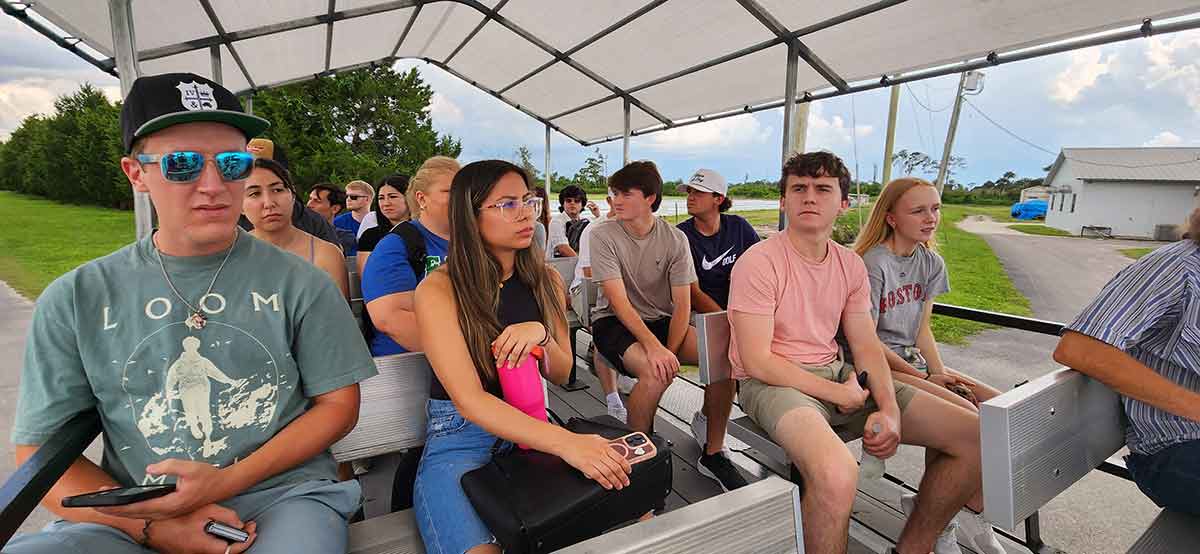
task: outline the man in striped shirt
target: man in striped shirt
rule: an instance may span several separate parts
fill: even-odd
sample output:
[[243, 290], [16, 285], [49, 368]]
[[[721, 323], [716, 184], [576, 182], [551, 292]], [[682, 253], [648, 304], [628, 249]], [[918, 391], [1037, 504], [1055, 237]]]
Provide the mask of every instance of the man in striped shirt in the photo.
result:
[[1075, 321], [1068, 326], [1054, 354], [1055, 360], [1101, 381], [1120, 394], [1127, 421], [1126, 440], [1132, 454], [1126, 458], [1130, 472], [1141, 490], [1159, 506], [1200, 516], [1200, 426], [1200, 240], [1200, 209], [1192, 213], [1190, 238], [1158, 249], [1117, 274]]

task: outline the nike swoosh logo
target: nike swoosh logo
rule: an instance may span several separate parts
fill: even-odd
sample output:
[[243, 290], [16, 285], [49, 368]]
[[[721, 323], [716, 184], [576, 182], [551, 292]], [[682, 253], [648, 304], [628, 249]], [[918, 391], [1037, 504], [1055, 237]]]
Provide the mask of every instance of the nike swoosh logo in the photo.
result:
[[732, 251], [732, 246], [721, 254], [714, 260], [710, 262], [707, 260], [706, 256], [702, 256], [702, 262], [701, 266], [703, 270], [707, 271], [712, 269], [714, 267]]

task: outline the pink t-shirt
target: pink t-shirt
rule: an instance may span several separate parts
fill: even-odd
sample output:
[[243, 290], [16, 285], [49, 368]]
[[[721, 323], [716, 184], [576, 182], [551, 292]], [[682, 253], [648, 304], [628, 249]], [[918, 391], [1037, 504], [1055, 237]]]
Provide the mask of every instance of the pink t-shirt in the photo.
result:
[[[770, 351], [796, 364], [819, 365], [830, 363], [837, 357], [838, 349], [835, 337], [844, 313], [869, 312], [871, 307], [868, 275], [863, 261], [856, 253], [830, 240], [828, 254], [821, 263], [813, 263], [802, 258], [792, 245], [784, 232], [756, 244], [740, 257], [732, 272], [728, 309], [731, 314], [735, 311], [749, 314], [774, 316], [774, 330]], [[729, 353], [736, 379], [748, 378], [739, 356], [737, 346], [737, 330], [731, 320], [732, 335]]]

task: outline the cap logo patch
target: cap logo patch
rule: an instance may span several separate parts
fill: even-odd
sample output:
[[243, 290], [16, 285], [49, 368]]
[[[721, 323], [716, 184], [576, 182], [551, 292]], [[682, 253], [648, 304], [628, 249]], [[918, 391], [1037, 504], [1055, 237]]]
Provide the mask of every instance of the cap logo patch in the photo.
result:
[[693, 175], [693, 176], [690, 182], [692, 184], [703, 184], [705, 177], [702, 173], [697, 173]]
[[217, 103], [213, 95], [213, 90], [211, 86], [199, 83], [193, 81], [189, 83], [179, 83], [176, 88], [181, 92], [181, 103], [184, 108], [190, 111], [201, 110], [213, 110], [217, 109]]

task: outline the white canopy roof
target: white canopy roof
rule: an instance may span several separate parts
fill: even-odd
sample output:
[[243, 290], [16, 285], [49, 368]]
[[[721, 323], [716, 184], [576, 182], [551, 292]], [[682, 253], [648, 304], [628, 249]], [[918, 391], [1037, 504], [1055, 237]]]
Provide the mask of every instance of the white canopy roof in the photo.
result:
[[[1194, 20], [1159, 25], [1164, 19], [1200, 13], [1197, 0], [839, 0], [393, 0], [135, 0], [132, 5], [133, 32], [141, 74], [186, 71], [213, 77], [213, 52], [218, 52], [224, 85], [240, 92], [318, 77], [333, 72], [406, 58], [426, 59], [584, 144], [622, 137], [625, 100], [631, 104], [630, 123], [636, 134], [782, 105], [790, 42], [798, 55], [797, 88], [801, 100], [833, 96], [881, 86], [881, 76], [911, 80], [1156, 32], [1197, 26]], [[40, 23], [46, 20], [101, 55], [90, 61], [110, 72], [116, 71], [108, 1], [95, 0], [39, 0], [27, 4], [0, 0], [6, 12], [22, 19], [69, 49], [75, 41]]]

